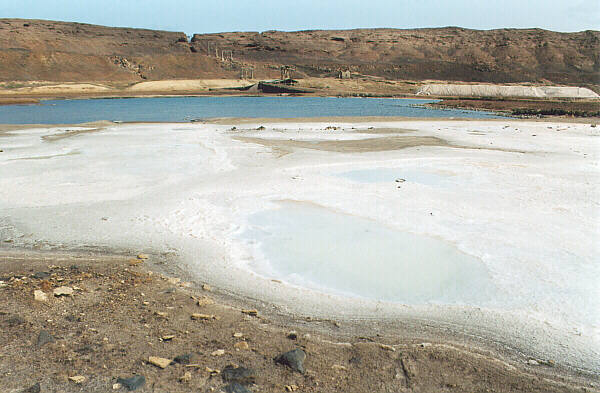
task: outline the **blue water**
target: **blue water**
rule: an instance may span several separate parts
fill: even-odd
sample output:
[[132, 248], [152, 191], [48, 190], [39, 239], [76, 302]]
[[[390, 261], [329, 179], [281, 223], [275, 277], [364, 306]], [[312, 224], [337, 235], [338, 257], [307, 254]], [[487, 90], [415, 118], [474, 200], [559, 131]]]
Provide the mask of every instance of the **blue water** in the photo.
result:
[[54, 100], [44, 101], [39, 105], [22, 105], [0, 106], [0, 124], [71, 124], [102, 120], [133, 122], [179, 122], [202, 119], [229, 117], [256, 118], [262, 117], [271, 118], [325, 117], [338, 116], [393, 116], [414, 117], [497, 118], [501, 116], [488, 112], [448, 109], [448, 110], [424, 108], [418, 105], [435, 102], [435, 100], [413, 99], [345, 98], [322, 97], [172, 97], [168, 98], [91, 99], [87, 100]]

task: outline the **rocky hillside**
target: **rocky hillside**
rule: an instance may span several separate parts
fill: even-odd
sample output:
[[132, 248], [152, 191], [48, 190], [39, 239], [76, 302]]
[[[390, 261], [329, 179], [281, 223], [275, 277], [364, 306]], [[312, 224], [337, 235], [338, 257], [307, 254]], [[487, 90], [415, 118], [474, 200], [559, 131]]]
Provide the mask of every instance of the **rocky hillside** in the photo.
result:
[[560, 33], [536, 29], [517, 30], [509, 29], [482, 31], [450, 27], [446, 28], [407, 30], [385, 29], [370, 29], [339, 31], [316, 31], [212, 34], [194, 36], [192, 42], [200, 51], [212, 42], [220, 48], [233, 51], [239, 57], [256, 61], [271, 61], [277, 58], [280, 62], [296, 65], [300, 70], [314, 76], [346, 68], [354, 72], [381, 76], [390, 79], [430, 79], [493, 82], [523, 82], [548, 80], [557, 83], [598, 83], [600, 76], [600, 32]]
[[282, 64], [296, 66], [296, 76], [333, 76], [339, 69], [396, 80], [406, 79], [417, 80], [433, 79], [504, 83], [511, 82], [548, 82], [570, 84], [600, 84], [600, 32], [559, 33], [537, 29], [516, 30], [512, 29], [481, 31], [451, 27], [447, 28], [410, 30], [372, 29], [337, 31], [263, 32], [209, 34], [195, 35], [190, 43], [184, 33], [107, 27], [75, 23], [12, 19], [0, 19], [0, 81], [24, 81], [39, 80], [62, 81], [133, 81], [181, 78], [237, 78], [244, 66], [254, 65], [256, 78], [277, 77]]

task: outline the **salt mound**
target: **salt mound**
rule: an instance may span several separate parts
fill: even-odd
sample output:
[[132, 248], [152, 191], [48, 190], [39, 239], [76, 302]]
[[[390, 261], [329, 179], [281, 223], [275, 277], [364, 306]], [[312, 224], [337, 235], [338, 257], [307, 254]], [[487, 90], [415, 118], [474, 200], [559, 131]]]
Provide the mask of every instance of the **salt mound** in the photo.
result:
[[510, 86], [488, 85], [469, 85], [447, 84], [430, 84], [422, 87], [417, 91], [417, 95], [452, 96], [483, 97], [525, 97], [548, 98], [600, 98], [600, 96], [591, 90], [586, 88], [576, 87], [532, 86]]

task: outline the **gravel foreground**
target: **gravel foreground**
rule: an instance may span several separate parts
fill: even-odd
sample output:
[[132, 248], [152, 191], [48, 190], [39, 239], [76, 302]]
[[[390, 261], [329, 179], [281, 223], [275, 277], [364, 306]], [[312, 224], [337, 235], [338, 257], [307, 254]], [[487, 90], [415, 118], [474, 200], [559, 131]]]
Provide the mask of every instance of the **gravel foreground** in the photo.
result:
[[447, 342], [424, 342], [396, 335], [374, 334], [366, 328], [363, 334], [346, 334], [339, 322], [283, 317], [269, 314], [268, 310], [251, 308], [203, 283], [190, 283], [155, 271], [154, 256], [93, 255], [38, 252], [9, 249], [0, 252], [0, 382], [2, 392], [199, 392], [547, 392], [597, 392], [596, 382], [589, 377], [570, 375], [554, 366], [552, 362], [542, 363], [533, 359], [513, 360], [494, 352]]

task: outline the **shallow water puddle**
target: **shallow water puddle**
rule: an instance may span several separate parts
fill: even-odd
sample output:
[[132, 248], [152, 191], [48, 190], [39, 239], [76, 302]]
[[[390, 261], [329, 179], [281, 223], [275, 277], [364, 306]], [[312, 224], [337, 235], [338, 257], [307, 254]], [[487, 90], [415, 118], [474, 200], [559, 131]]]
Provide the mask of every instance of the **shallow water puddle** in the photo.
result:
[[336, 176], [348, 179], [355, 182], [364, 183], [378, 183], [393, 182], [397, 181], [402, 182], [406, 181], [431, 186], [448, 186], [452, 181], [453, 174], [449, 172], [445, 173], [437, 171], [429, 171], [414, 169], [390, 168], [374, 168], [372, 169], [365, 169], [349, 171], [335, 174]]
[[373, 299], [413, 304], [420, 303], [437, 303], [482, 305], [493, 296], [494, 286], [487, 270], [480, 260], [461, 252], [451, 244], [437, 239], [394, 230], [373, 221], [308, 205], [286, 203], [280, 208], [256, 213], [249, 219], [251, 228], [242, 237], [255, 245], [255, 260], [250, 267], [259, 273], [285, 280], [293, 284], [336, 293]]

